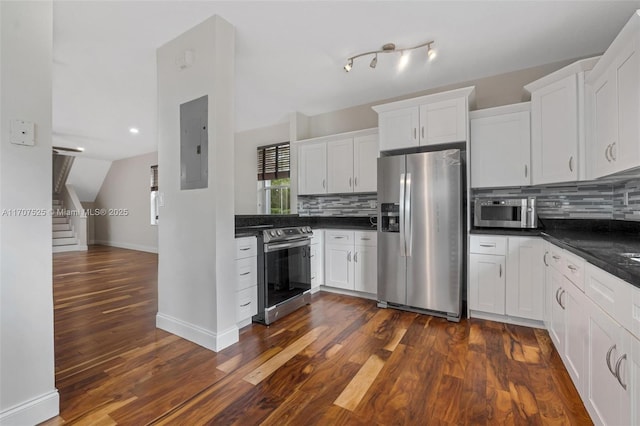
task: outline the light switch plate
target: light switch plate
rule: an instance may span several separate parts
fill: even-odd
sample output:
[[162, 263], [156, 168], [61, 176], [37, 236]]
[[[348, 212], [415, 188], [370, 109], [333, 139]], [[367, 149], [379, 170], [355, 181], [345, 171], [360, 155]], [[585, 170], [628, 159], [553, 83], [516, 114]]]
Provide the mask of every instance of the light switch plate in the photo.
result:
[[10, 139], [11, 143], [19, 145], [30, 146], [35, 146], [35, 125], [33, 122], [17, 119], [11, 120], [11, 130]]

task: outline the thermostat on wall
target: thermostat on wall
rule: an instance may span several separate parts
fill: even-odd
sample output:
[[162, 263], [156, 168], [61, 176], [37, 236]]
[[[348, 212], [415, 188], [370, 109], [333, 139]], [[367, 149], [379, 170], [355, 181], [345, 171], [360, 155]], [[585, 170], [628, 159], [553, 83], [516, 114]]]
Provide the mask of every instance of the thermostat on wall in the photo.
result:
[[11, 143], [19, 145], [31, 146], [35, 146], [35, 125], [33, 122], [17, 119], [11, 120], [11, 130], [10, 139]]

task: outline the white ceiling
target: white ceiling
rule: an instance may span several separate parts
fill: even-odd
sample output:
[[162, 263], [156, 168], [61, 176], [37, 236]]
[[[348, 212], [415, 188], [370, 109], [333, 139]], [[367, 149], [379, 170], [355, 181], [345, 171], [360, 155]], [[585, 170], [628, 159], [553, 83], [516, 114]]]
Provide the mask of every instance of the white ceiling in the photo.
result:
[[[128, 157], [156, 150], [156, 48], [212, 15], [218, 14], [236, 27], [236, 130], [240, 131], [272, 125], [286, 120], [290, 111], [313, 115], [454, 83], [603, 52], [636, 9], [640, 8], [640, 1], [402, 1], [281, 2], [151, 1], [127, 2], [103, 1], [54, 1], [54, 28], [53, 103], [54, 145], [85, 147], [87, 157], [110, 160]], [[346, 74], [343, 69], [346, 58], [360, 52], [379, 49], [384, 43], [393, 42], [399, 47], [415, 45], [432, 39], [438, 52], [437, 58], [429, 63], [419, 60], [420, 51], [403, 72], [397, 71], [395, 55], [381, 56], [375, 71], [369, 68], [367, 58], [356, 60], [352, 72]], [[139, 135], [130, 135], [128, 128], [134, 126], [140, 129]]]

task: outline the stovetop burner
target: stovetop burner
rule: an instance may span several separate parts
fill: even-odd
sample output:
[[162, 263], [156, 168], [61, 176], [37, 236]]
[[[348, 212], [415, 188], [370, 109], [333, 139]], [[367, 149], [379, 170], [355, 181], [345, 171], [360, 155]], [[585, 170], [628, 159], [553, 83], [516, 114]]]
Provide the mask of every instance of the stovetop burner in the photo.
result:
[[310, 226], [303, 226], [301, 227], [294, 227], [278, 228], [266, 230], [262, 231], [264, 243], [287, 241], [299, 239], [309, 238], [313, 232]]

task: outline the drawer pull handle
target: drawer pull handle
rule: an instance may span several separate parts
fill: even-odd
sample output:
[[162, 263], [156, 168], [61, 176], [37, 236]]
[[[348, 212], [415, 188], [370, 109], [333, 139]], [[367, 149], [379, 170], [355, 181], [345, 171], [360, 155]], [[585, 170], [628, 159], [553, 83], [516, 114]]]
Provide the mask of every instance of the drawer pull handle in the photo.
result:
[[626, 360], [627, 356], [628, 355], [624, 354], [617, 360], [615, 368], [615, 375], [618, 381], [624, 390], [627, 390], [627, 384], [623, 383], [622, 379], [620, 375], [620, 370], [621, 364], [623, 360]]
[[502, 264], [500, 264], [499, 267], [499, 276], [502, 277]]
[[250, 274], [252, 272], [250, 271], [242, 273], [241, 272], [240, 276], [245, 276]]
[[239, 249], [242, 251], [246, 251], [251, 249], [251, 247], [247, 247]]
[[480, 245], [481, 247], [485, 247], [489, 248], [491, 247], [495, 247], [495, 243], [491, 244], [489, 244], [481, 243]]
[[565, 310], [566, 308], [565, 304], [562, 301], [562, 296], [567, 292], [563, 289], [562, 289], [559, 295], [559, 303], [562, 309]]
[[574, 272], [578, 270], [578, 268], [570, 264], [566, 266], [569, 268], [567, 269], [570, 269], [571, 271], [575, 271]]
[[611, 367], [611, 362], [610, 358], [611, 358], [612, 351], [616, 349], [616, 344], [613, 344], [609, 349], [607, 352], [606, 357], [606, 363], [609, 370], [614, 377], [617, 377], [615, 372], [612, 366]]
[[361, 240], [368, 241], [371, 239], [367, 237], [361, 237]]
[[338, 239], [343, 239], [346, 237], [342, 236], [334, 236], [331, 238]]
[[245, 307], [250, 305], [251, 303], [250, 301], [244, 304], [240, 305], [240, 307]]
[[560, 257], [556, 255], [552, 255], [552, 258], [557, 261], [560, 260]]

